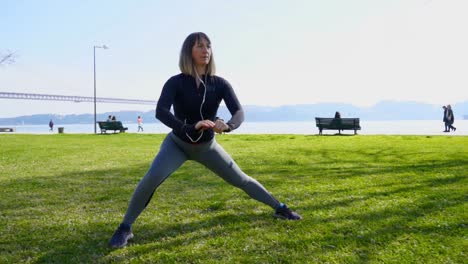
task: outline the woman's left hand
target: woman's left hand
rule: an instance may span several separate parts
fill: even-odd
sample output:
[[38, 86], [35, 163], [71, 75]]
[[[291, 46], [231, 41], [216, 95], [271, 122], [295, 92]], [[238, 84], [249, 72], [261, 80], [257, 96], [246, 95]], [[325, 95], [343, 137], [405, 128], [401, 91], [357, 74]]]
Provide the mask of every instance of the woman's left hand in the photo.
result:
[[221, 119], [217, 119], [215, 122], [215, 124], [213, 128], [213, 129], [216, 133], [220, 133], [220, 134], [227, 130], [230, 127], [224, 122], [225, 121]]

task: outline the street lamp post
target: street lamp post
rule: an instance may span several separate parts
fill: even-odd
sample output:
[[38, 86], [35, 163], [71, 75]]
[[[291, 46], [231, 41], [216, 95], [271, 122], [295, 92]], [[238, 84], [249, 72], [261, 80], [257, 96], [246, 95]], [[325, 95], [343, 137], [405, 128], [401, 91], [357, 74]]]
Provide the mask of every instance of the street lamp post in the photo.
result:
[[97, 132], [97, 130], [96, 123], [97, 125], [96, 114], [96, 48], [108, 49], [108, 46], [104, 45], [100, 46], [93, 46], [93, 52], [94, 70], [94, 134], [98, 133]]

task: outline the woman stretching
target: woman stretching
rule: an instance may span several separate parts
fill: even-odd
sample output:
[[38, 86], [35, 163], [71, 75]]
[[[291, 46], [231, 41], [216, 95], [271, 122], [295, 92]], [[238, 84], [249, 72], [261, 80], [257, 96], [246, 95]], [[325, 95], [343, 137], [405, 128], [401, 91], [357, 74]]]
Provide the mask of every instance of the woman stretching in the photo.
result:
[[[251, 197], [275, 209], [274, 216], [284, 219], [293, 220], [298, 220], [302, 217], [291, 210], [284, 204], [276, 200], [259, 182], [245, 174], [222, 147], [217, 143], [214, 137], [215, 133], [229, 132], [239, 127], [244, 119], [243, 110], [230, 84], [222, 78], [215, 75], [215, 67], [210, 40], [206, 34], [198, 32], [189, 35], [183, 43], [180, 55], [179, 66], [182, 73], [172, 77], [165, 83], [156, 107], [156, 118], [172, 129], [163, 142], [158, 153], [146, 174], [136, 187], [123, 220], [110, 240], [110, 247], [117, 248], [125, 246], [128, 240], [134, 237], [130, 227], [148, 204], [157, 187], [187, 160], [194, 160], [205, 166], [230, 184], [243, 190]], [[223, 99], [232, 116], [230, 120], [226, 122], [220, 119], [215, 119], [217, 111]], [[174, 109], [174, 114], [170, 113], [171, 105]]]

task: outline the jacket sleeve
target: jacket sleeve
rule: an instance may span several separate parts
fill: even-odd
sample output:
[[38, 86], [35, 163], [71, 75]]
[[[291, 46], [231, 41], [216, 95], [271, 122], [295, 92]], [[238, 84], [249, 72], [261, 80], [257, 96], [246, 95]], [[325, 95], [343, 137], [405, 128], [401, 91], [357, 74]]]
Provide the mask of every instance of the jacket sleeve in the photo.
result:
[[224, 94], [223, 99], [226, 105], [232, 116], [230, 120], [225, 124], [227, 124], [229, 128], [227, 132], [229, 132], [236, 129], [241, 125], [244, 120], [244, 113], [241, 105], [231, 85], [225, 80], [223, 80], [224, 82]]
[[167, 81], [163, 87], [161, 94], [157, 103], [155, 116], [159, 120], [164, 124], [169, 127], [173, 129], [177, 133], [186, 133], [192, 136], [196, 136], [200, 133], [195, 129], [195, 125], [191, 125], [185, 124], [180, 120], [170, 111], [172, 106], [173, 106], [176, 95], [178, 85], [181, 80], [178, 80], [174, 77], [173, 77]]

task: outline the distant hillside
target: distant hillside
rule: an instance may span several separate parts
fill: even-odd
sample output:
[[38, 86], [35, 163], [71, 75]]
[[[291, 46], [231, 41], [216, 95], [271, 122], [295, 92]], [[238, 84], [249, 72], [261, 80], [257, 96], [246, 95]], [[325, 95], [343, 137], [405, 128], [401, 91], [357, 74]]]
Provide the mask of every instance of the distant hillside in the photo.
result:
[[[305, 105], [292, 105], [276, 107], [250, 106], [244, 107], [247, 121], [305, 121], [314, 120], [315, 117], [332, 117], [336, 111], [339, 111], [343, 117], [358, 117], [364, 120], [438, 120], [443, 118], [442, 106], [412, 102], [383, 101], [371, 107], [365, 108], [360, 108], [349, 104], [333, 103], [325, 103]], [[468, 101], [458, 104], [452, 106], [455, 113], [456, 119], [463, 119], [463, 115], [468, 115]], [[225, 108], [219, 111], [219, 116], [230, 116]]]
[[[246, 121], [255, 122], [304, 121], [310, 121], [317, 117], [332, 117], [336, 111], [339, 111], [343, 117], [358, 117], [362, 120], [442, 120], [442, 106], [412, 102], [383, 101], [371, 107], [365, 108], [360, 108], [349, 104], [335, 103], [324, 103], [305, 105], [289, 105], [276, 107], [256, 106], [245, 106], [244, 109], [246, 117]], [[51, 118], [57, 124], [86, 124], [93, 123], [94, 119], [93, 114], [68, 115], [43, 114], [41, 115], [21, 116], [13, 118], [0, 118], [0, 125], [41, 124], [47, 124]], [[111, 112], [101, 113], [97, 115], [97, 120], [106, 120], [108, 115], [115, 115], [117, 119], [125, 123], [135, 123], [138, 115], [142, 116], [146, 123], [158, 122], [154, 116], [154, 109], [145, 112], [133, 111]], [[468, 101], [453, 105], [456, 119], [463, 119], [464, 114], [468, 116]], [[230, 117], [229, 111], [222, 105], [218, 111], [218, 115], [226, 120]]]

